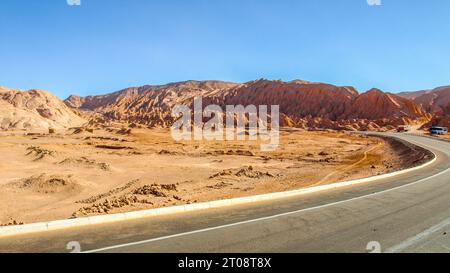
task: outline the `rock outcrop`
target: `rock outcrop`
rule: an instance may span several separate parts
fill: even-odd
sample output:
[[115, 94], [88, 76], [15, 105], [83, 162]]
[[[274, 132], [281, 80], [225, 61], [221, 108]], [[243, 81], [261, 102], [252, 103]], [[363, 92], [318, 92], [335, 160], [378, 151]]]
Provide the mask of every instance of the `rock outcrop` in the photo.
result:
[[228, 105], [280, 105], [281, 125], [289, 127], [349, 130], [371, 130], [392, 129], [395, 125], [429, 122], [433, 117], [446, 118], [446, 109], [450, 102], [450, 87], [438, 88], [434, 90], [402, 93], [398, 95], [384, 92], [378, 89], [373, 89], [361, 94], [353, 87], [335, 85], [297, 80], [286, 82], [261, 79], [241, 84], [218, 81], [190, 81], [160, 85], [150, 85], [129, 88], [109, 94], [85, 97], [71, 96], [63, 102], [48, 92], [39, 90], [21, 91], [0, 88], [0, 125], [2, 129], [65, 128], [82, 126], [88, 118], [91, 125], [103, 124], [116, 121], [153, 127], [170, 127], [175, 120], [171, 115], [173, 107], [180, 104], [192, 105], [194, 97], [202, 97], [205, 105], [212, 103], [223, 106]]
[[445, 87], [440, 87], [430, 90], [419, 91], [413, 92], [407, 92], [399, 93], [399, 96], [409, 99], [413, 101], [417, 104], [422, 106], [426, 111], [434, 113], [443, 114], [445, 110], [445, 108], [449, 105], [450, 101], [450, 86], [443, 86]]
[[46, 129], [51, 128], [58, 129], [79, 126], [86, 122], [85, 120], [76, 114], [73, 110], [68, 107], [58, 98], [46, 91], [38, 90], [21, 91], [8, 89], [4, 87], [0, 89], [0, 129], [5, 130], [11, 130], [16, 129], [20, 130], [27, 129]]
[[346, 130], [376, 129], [385, 126], [427, 121], [432, 117], [420, 106], [408, 99], [374, 89], [362, 94], [352, 87], [341, 87], [328, 84], [307, 82], [298, 80], [289, 82], [262, 80], [258, 80], [240, 84], [215, 81], [190, 81], [158, 86], [147, 86], [125, 89], [121, 91], [101, 96], [80, 97], [72, 96], [66, 100], [66, 104], [77, 109], [86, 110], [101, 114], [103, 120], [114, 120], [142, 124], [152, 127], [169, 127], [174, 121], [171, 115], [172, 108], [178, 104], [191, 105], [194, 97], [201, 96], [205, 104], [214, 103], [222, 106], [229, 105], [279, 105], [282, 117], [281, 125], [292, 127], [341, 129]]
[[439, 87], [431, 90], [427, 90], [412, 92], [405, 92], [398, 94], [401, 96], [409, 99], [413, 101], [417, 104], [422, 106], [427, 112], [433, 113], [433, 117], [431, 121], [425, 124], [422, 128], [426, 129], [432, 126], [439, 126], [450, 127], [450, 86], [445, 86], [443, 87]]

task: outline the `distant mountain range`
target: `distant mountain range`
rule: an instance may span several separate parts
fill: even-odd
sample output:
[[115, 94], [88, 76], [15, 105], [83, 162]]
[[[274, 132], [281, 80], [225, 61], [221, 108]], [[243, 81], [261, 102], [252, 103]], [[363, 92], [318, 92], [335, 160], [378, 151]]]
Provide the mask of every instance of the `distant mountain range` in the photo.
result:
[[[43, 91], [33, 90], [22, 93], [4, 88], [0, 91], [0, 105], [8, 106], [10, 110], [0, 112], [0, 120], [3, 129], [19, 128], [20, 129], [47, 126], [72, 127], [80, 123], [80, 112], [91, 125], [102, 124], [114, 121], [139, 124], [151, 127], [169, 127], [175, 121], [171, 116], [171, 110], [177, 104], [192, 104], [193, 98], [197, 96], [203, 97], [204, 104], [212, 103], [220, 105], [280, 105], [282, 126], [305, 128], [318, 128], [346, 130], [370, 130], [391, 129], [400, 124], [429, 124], [434, 123], [445, 124], [448, 120], [450, 105], [450, 87], [442, 87], [431, 90], [393, 94], [374, 89], [360, 94], [355, 88], [296, 80], [291, 82], [273, 81], [261, 79], [241, 84], [218, 81], [190, 81], [160, 85], [151, 85], [129, 88], [105, 95], [82, 97], [73, 95], [66, 99], [64, 104], [55, 97]], [[18, 98], [26, 95], [27, 100], [39, 101], [41, 103], [17, 103]], [[11, 115], [12, 108], [16, 114]]]
[[77, 109], [100, 113], [103, 119], [144, 124], [151, 127], [169, 127], [172, 123], [171, 110], [175, 104], [191, 104], [195, 96], [202, 96], [204, 101], [220, 105], [279, 105], [282, 116], [281, 125], [286, 126], [304, 128], [324, 128], [350, 130], [375, 130], [382, 127], [413, 123], [425, 123], [434, 116], [412, 100], [393, 94], [383, 92], [377, 89], [373, 89], [361, 94], [353, 87], [341, 87], [329, 84], [309, 82], [297, 80], [289, 82], [262, 80], [257, 80], [242, 84], [216, 81], [189, 81], [157, 86], [146, 86], [126, 89], [106, 95], [85, 97], [71, 96], [65, 101], [67, 105]]

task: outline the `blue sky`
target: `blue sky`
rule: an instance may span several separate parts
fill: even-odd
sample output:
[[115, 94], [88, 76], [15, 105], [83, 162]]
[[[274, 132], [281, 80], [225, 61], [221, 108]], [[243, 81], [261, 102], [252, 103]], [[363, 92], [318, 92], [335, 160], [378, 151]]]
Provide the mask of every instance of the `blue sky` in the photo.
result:
[[212, 79], [241, 82], [261, 78], [289, 80], [296, 79], [325, 82], [341, 85], [352, 85], [362, 92], [375, 86], [387, 91], [417, 90], [450, 84], [450, 0], [382, 0], [382, 6], [369, 6], [366, 0], [81, 0], [81, 6], [68, 6], [65, 0], [2, 0], [0, 6], [0, 86], [24, 89], [37, 88], [46, 89], [63, 98], [73, 93], [81, 95], [105, 93], [127, 87], [195, 79], [199, 80]]

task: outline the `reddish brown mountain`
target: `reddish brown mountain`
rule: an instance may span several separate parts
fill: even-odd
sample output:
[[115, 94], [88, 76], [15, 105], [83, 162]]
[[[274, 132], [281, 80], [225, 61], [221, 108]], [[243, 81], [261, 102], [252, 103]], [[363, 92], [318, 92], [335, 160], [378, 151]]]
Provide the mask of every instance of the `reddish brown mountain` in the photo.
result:
[[292, 118], [317, 117], [333, 120], [339, 119], [351, 105], [354, 100], [358, 95], [358, 92], [353, 87], [339, 87], [332, 85], [320, 83], [308, 83], [300, 81], [285, 82], [277, 81], [260, 80], [247, 83], [236, 88], [227, 91], [220, 96], [224, 98], [222, 103], [228, 105], [235, 105], [239, 104], [246, 105], [252, 104], [257, 105], [279, 105], [282, 113]]
[[354, 101], [351, 108], [349, 108], [345, 115], [341, 118], [347, 119], [351, 118], [368, 119], [372, 120], [377, 119], [382, 119], [386, 118], [393, 119], [398, 119], [403, 118], [414, 119], [427, 117], [428, 115], [421, 107], [410, 100], [389, 93], [385, 93], [378, 89], [371, 89], [371, 90], [358, 96]]
[[417, 104], [422, 106], [427, 112], [433, 113], [433, 117], [431, 121], [424, 125], [423, 128], [427, 128], [431, 126], [443, 126], [450, 127], [450, 86], [446, 86], [428, 90], [412, 92], [404, 92], [399, 94], [399, 95], [412, 100]]
[[344, 129], [370, 129], [391, 124], [393, 125], [427, 120], [431, 117], [417, 104], [407, 99], [375, 89], [360, 95], [353, 87], [342, 87], [321, 83], [314, 83], [296, 80], [290, 82], [258, 80], [243, 84], [229, 83], [217, 81], [190, 81], [158, 86], [145, 86], [137, 88], [130, 88], [110, 94], [83, 98], [72, 96], [66, 100], [66, 104], [74, 108], [87, 110], [99, 113], [107, 120], [116, 120], [144, 124], [150, 126], [161, 126], [166, 127], [172, 125], [171, 109], [177, 104], [191, 104], [195, 96], [202, 96], [205, 102], [223, 105], [279, 105], [282, 116], [282, 124], [287, 126]]
[[416, 103], [422, 106], [425, 110], [429, 112], [438, 113], [442, 114], [447, 106], [449, 105], [450, 101], [450, 86], [446, 86], [430, 90], [419, 91], [413, 92], [403, 92], [398, 95], [414, 101]]
[[169, 127], [173, 121], [171, 114], [173, 107], [178, 104], [189, 104], [195, 96], [210, 97], [214, 97], [216, 94], [237, 86], [239, 84], [217, 81], [188, 81], [186, 82], [174, 83], [158, 86], [147, 86], [128, 88], [111, 94], [96, 96], [83, 97], [71, 96], [65, 101], [68, 106], [83, 110], [87, 110], [102, 114], [107, 120], [115, 120], [133, 123], [138, 123], [153, 126]]

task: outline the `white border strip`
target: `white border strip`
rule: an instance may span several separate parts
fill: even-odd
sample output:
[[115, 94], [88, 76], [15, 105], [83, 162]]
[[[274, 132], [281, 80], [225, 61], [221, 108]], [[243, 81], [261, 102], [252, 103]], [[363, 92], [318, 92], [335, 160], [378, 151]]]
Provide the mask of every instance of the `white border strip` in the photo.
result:
[[[241, 225], [253, 223], [261, 221], [265, 221], [281, 217], [288, 216], [304, 212], [325, 208], [333, 206], [347, 203], [353, 201], [360, 200], [365, 198], [382, 194], [390, 192], [396, 190], [401, 189], [422, 183], [429, 180], [448, 172], [450, 169], [446, 169], [446, 170], [429, 177], [424, 178], [420, 180], [407, 184], [381, 191], [353, 198], [325, 204], [314, 207], [310, 207], [298, 210], [269, 216], [260, 218], [254, 219], [218, 226], [197, 230], [181, 233], [166, 236], [155, 238], [134, 242], [111, 246], [82, 252], [85, 253], [94, 253], [112, 250], [122, 248], [139, 245], [185, 236], [211, 231], [227, 228], [234, 227]], [[435, 231], [436, 227], [431, 230]], [[442, 223], [439, 227], [443, 227]], [[418, 234], [421, 236], [422, 234]]]
[[343, 182], [283, 192], [279, 192], [246, 197], [227, 199], [207, 202], [146, 210], [122, 213], [64, 220], [46, 222], [16, 226], [10, 226], [0, 227], [0, 237], [4, 237], [32, 233], [48, 231], [52, 231], [76, 227], [110, 223], [121, 221], [132, 220], [157, 216], [169, 215], [179, 213], [197, 211], [212, 208], [218, 208], [246, 204], [283, 198], [299, 196], [323, 191], [333, 189], [337, 189], [345, 187], [367, 183], [400, 175], [415, 171], [426, 167], [434, 163], [437, 159], [437, 156], [433, 151], [434, 159], [422, 165], [408, 169], [386, 174], [366, 178]]

